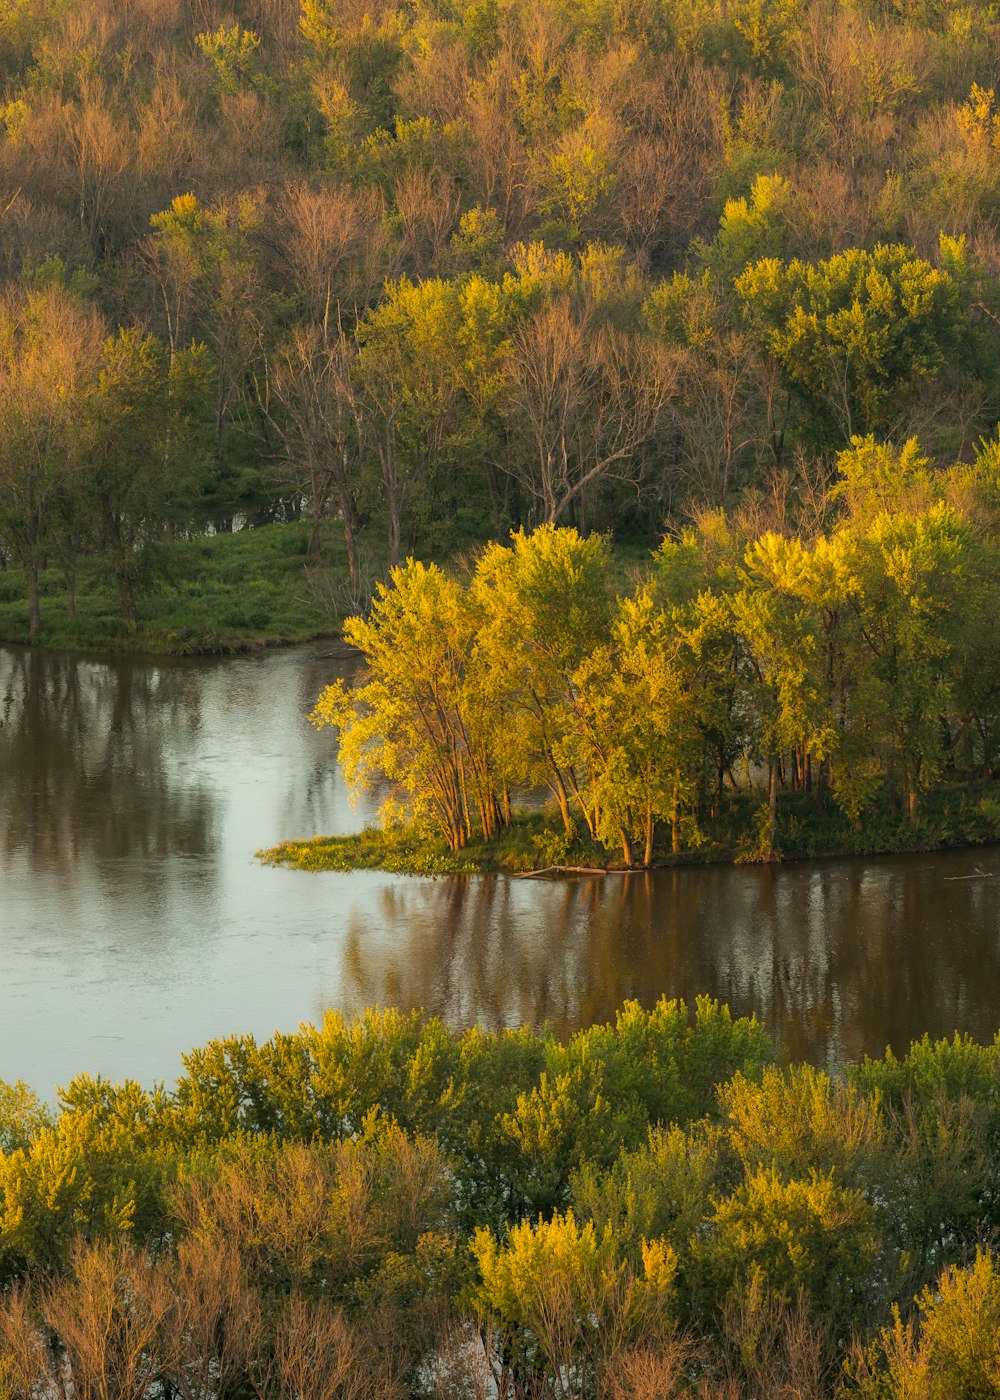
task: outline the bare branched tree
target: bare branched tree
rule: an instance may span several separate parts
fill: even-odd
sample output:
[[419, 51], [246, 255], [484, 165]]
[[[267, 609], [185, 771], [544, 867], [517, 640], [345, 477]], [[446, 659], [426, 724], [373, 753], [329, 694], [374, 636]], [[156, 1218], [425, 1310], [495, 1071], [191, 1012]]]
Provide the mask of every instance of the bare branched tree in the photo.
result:
[[348, 1320], [341, 1311], [322, 1301], [313, 1301], [295, 1293], [284, 1310], [276, 1332], [273, 1367], [279, 1393], [291, 1396], [307, 1397], [311, 1400], [374, 1400], [378, 1392], [378, 1364], [357, 1325]]
[[438, 262], [458, 218], [460, 196], [454, 183], [447, 174], [434, 175], [421, 166], [414, 165], [405, 170], [396, 181], [393, 188], [394, 199], [403, 225], [404, 245], [408, 260], [414, 272], [421, 277], [429, 275]]
[[172, 1300], [160, 1326], [160, 1342], [165, 1370], [181, 1400], [212, 1400], [215, 1396], [237, 1393], [251, 1373], [261, 1342], [263, 1319], [259, 1293], [248, 1284], [243, 1264], [232, 1242], [193, 1234], [179, 1241], [176, 1264], [171, 1271]]
[[150, 1261], [146, 1253], [124, 1239], [116, 1242], [80, 1243], [73, 1254], [71, 1274], [51, 1281], [41, 1293], [40, 1312], [60, 1343], [72, 1381], [72, 1394], [79, 1400], [144, 1400], [163, 1369], [159, 1338], [173, 1303], [165, 1272]]
[[608, 326], [593, 328], [587, 316], [564, 298], [552, 302], [528, 320], [513, 336], [511, 359], [512, 393], [509, 411], [533, 449], [514, 470], [537, 503], [540, 519], [555, 524], [588, 490], [607, 478], [634, 482], [642, 469], [644, 456], [660, 432], [677, 379], [673, 360], [661, 347]]
[[339, 326], [328, 335], [323, 327], [298, 326], [270, 364], [261, 390], [261, 402], [280, 442], [286, 483], [308, 501], [313, 523], [311, 553], [318, 552], [320, 523], [335, 509], [342, 523], [352, 591], [357, 591], [361, 582], [357, 540], [357, 497], [364, 440], [364, 421], [358, 410], [353, 372], [357, 344]]

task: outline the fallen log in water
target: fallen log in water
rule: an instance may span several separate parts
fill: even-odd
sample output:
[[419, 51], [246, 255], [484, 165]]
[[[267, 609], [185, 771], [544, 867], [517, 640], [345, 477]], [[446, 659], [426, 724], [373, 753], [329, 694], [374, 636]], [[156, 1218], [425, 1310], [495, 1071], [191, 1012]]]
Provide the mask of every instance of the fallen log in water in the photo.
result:
[[521, 872], [515, 872], [516, 878], [537, 878], [551, 874], [575, 874], [599, 876], [603, 876], [610, 872], [600, 868], [559, 865], [553, 865], [540, 870]]

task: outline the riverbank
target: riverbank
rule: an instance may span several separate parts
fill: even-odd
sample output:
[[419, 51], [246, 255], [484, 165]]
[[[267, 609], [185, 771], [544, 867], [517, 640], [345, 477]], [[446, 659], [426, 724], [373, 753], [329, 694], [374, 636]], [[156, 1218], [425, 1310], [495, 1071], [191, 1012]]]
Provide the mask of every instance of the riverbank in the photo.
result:
[[153, 655], [232, 655], [264, 647], [293, 644], [339, 633], [339, 616], [347, 608], [347, 562], [341, 531], [332, 524], [321, 535], [321, 564], [311, 564], [308, 553], [311, 525], [295, 522], [163, 542], [140, 556], [137, 584], [139, 626], [131, 631], [125, 622], [113, 575], [107, 560], [93, 556], [81, 560], [77, 580], [75, 618], [68, 618], [65, 577], [53, 563], [40, 578], [42, 628], [34, 639], [28, 629], [27, 588], [23, 570], [11, 567], [0, 572], [0, 643], [38, 646], [50, 650], [122, 652]]
[[[460, 852], [451, 852], [438, 832], [417, 826], [365, 827], [362, 832], [283, 842], [255, 853], [264, 864], [313, 872], [370, 870], [409, 875], [461, 875], [501, 873], [523, 876], [542, 873], [626, 873], [630, 868], [597, 843], [577, 836], [569, 841], [555, 823], [553, 813], [519, 810], [498, 842], [473, 841]], [[994, 781], [943, 784], [925, 795], [923, 809], [914, 823], [889, 811], [881, 812], [857, 829], [835, 808], [819, 811], [812, 799], [802, 794], [787, 794], [779, 804], [775, 860], [794, 861], [826, 857], [906, 854], [986, 845], [1000, 841], [1000, 794]], [[699, 841], [674, 854], [661, 842], [656, 845], [651, 868], [698, 865], [762, 863], [756, 835], [760, 803], [741, 793], [728, 803], [724, 817], [700, 833]]]

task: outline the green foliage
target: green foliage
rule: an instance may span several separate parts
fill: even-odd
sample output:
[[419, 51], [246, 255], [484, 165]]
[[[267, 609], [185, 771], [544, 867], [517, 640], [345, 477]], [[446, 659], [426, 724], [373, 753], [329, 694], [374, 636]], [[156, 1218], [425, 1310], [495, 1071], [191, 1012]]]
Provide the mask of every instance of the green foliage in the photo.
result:
[[604, 1170], [588, 1162], [574, 1173], [571, 1183], [572, 1204], [581, 1217], [593, 1220], [598, 1231], [612, 1229], [624, 1254], [636, 1258], [644, 1239], [662, 1239], [684, 1252], [710, 1211], [713, 1192], [722, 1186], [728, 1175], [723, 1141], [717, 1129], [704, 1124], [693, 1124], [684, 1129], [677, 1127], [651, 1129], [648, 1142], [632, 1151], [624, 1148], [610, 1169]]
[[766, 1067], [758, 1083], [738, 1073], [720, 1091], [720, 1109], [726, 1121], [730, 1144], [747, 1170], [771, 1166], [789, 1177], [802, 1177], [813, 1171], [834, 1173], [844, 1183], [863, 1184], [870, 1176], [873, 1160], [882, 1143], [883, 1125], [878, 1094], [862, 1093], [857, 1087], [836, 1081], [805, 1064], [783, 1072]]
[[[164, 541], [154, 553], [148, 546], [131, 561], [140, 622], [136, 631], [130, 634], [121, 615], [121, 599], [113, 572], [98, 556], [81, 558], [77, 572], [76, 617], [68, 620], [60, 603], [64, 580], [54, 558], [38, 578], [43, 609], [40, 639], [44, 645], [72, 650], [94, 648], [180, 654], [222, 654], [243, 651], [262, 644], [300, 641], [336, 631], [338, 617], [328, 607], [320, 581], [332, 587], [346, 567], [342, 544], [328, 532], [328, 567], [307, 569], [308, 527], [303, 524], [274, 524], [255, 529]], [[0, 635], [17, 642], [29, 641], [25, 574], [11, 567], [0, 576]]]
[[487, 1317], [496, 1317], [507, 1331], [515, 1364], [524, 1364], [529, 1370], [557, 1376], [579, 1372], [582, 1382], [588, 1374], [600, 1374], [602, 1357], [614, 1346], [640, 1339], [648, 1341], [669, 1330], [677, 1258], [673, 1250], [659, 1241], [642, 1242], [640, 1266], [635, 1270], [616, 1258], [615, 1240], [609, 1226], [598, 1239], [592, 1221], [579, 1227], [572, 1212], [533, 1225], [527, 1222], [510, 1229], [502, 1247], [488, 1231], [479, 1231], [471, 1242], [480, 1277], [476, 1304]]
[[838, 1331], [861, 1316], [874, 1284], [870, 1270], [878, 1248], [874, 1210], [859, 1191], [837, 1185], [832, 1174], [811, 1173], [806, 1177], [785, 1178], [774, 1167], [753, 1170], [733, 1193], [717, 1202], [706, 1232], [693, 1243], [694, 1269], [704, 1271], [710, 1290], [725, 1299], [754, 1281], [788, 1304], [802, 1291]]
[[[113, 529], [100, 507], [99, 470], [37, 402], [20, 429], [45, 442], [42, 523], [24, 499], [0, 510], [0, 552], [33, 571], [57, 553], [70, 612], [79, 565], [105, 557], [116, 570], [126, 628], [135, 622], [136, 561], [108, 535], [158, 541], [173, 530], [225, 526], [236, 514], [313, 523], [312, 556], [339, 525], [349, 552], [349, 608], [363, 611], [370, 591], [358, 547], [393, 564], [547, 522], [645, 540], [739, 498], [780, 535], [799, 504], [771, 480], [795, 475], [807, 499], [855, 433], [904, 443], [918, 433], [932, 462], [968, 457], [996, 414], [998, 305], [992, 238], [1000, 205], [997, 98], [990, 75], [1000, 11], [985, 0], [835, 0], [818, 7], [799, 0], [556, 0], [541, 19], [527, 0], [420, 0], [353, 7], [339, 0], [221, 12], [60, 0], [4, 0], [0, 7], [0, 148], [5, 174], [0, 272], [3, 296], [61, 291], [100, 311], [102, 340], [120, 348], [151, 335], [176, 364], [197, 345], [197, 373], [180, 376], [199, 402], [166, 432], [162, 411], [136, 421], [120, 393], [96, 406], [98, 422], [121, 411], [122, 455], [167, 466], [163, 492], [129, 492]], [[91, 350], [74, 335], [70, 361], [46, 376], [53, 389], [73, 369], [76, 423], [98, 393]], [[334, 355], [337, 374], [281, 376], [303, 344], [312, 365]]]
[[222, 25], [213, 33], [202, 33], [195, 36], [195, 42], [203, 54], [212, 62], [220, 90], [229, 93], [235, 93], [259, 80], [259, 60], [260, 36], [252, 31], [245, 30], [236, 25], [229, 29]]
[[789, 384], [816, 410], [829, 416], [848, 440], [854, 433], [889, 431], [904, 399], [919, 392], [969, 331], [957, 284], [948, 271], [934, 268], [903, 245], [879, 245], [871, 252], [855, 248], [816, 265], [767, 257], [742, 273], [735, 284], [747, 316], [781, 366]]
[[959, 1038], [825, 1073], [805, 1064], [779, 1068], [760, 1026], [701, 999], [692, 1018], [681, 1003], [625, 1004], [613, 1025], [588, 1027], [562, 1043], [547, 1033], [458, 1031], [416, 1014], [372, 1010], [350, 1021], [339, 1015], [263, 1043], [239, 1035], [192, 1050], [175, 1087], [150, 1091], [79, 1076], [49, 1113], [20, 1085], [3, 1087], [0, 1130], [0, 1393], [18, 1400], [61, 1375], [135, 1375], [138, 1400], [151, 1374], [192, 1378], [254, 1374], [259, 1395], [284, 1395], [276, 1376], [337, 1376], [339, 1386], [386, 1386], [402, 1373], [418, 1395], [429, 1365], [467, 1380], [475, 1347], [513, 1393], [555, 1393], [571, 1378], [580, 1395], [656, 1382], [655, 1395], [685, 1395], [685, 1376], [763, 1396], [811, 1375], [812, 1396], [991, 1396], [997, 1387], [1000, 1292], [995, 1261], [980, 1243], [996, 1226], [996, 1046]]
[[158, 1105], [134, 1084], [113, 1087], [81, 1078], [69, 1087], [63, 1112], [51, 1126], [42, 1126], [28, 1139], [0, 1157], [0, 1268], [21, 1265], [54, 1268], [64, 1264], [80, 1231], [92, 1239], [113, 1236], [139, 1225], [146, 1233], [163, 1214], [161, 1155], [150, 1134]]
[[977, 1249], [974, 1263], [966, 1268], [949, 1267], [934, 1286], [926, 1286], [917, 1298], [918, 1319], [904, 1321], [898, 1308], [894, 1309], [892, 1325], [884, 1329], [856, 1368], [857, 1393], [872, 1400], [891, 1400], [917, 1394], [936, 1400], [959, 1396], [974, 1400], [995, 1395], [1000, 1387], [1000, 1353], [997, 1342], [1000, 1331], [1000, 1279], [992, 1255]]
[[49, 1123], [49, 1114], [37, 1095], [21, 1080], [11, 1083], [0, 1082], [0, 1150], [8, 1154], [20, 1148], [26, 1147]]

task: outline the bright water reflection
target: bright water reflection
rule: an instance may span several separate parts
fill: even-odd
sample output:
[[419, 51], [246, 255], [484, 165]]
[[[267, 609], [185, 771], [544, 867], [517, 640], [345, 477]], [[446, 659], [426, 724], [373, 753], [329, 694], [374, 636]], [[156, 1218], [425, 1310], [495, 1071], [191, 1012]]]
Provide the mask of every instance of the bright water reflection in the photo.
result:
[[251, 857], [255, 847], [302, 833], [351, 829], [371, 813], [350, 807], [327, 737], [315, 734], [303, 718], [317, 692], [342, 666], [299, 651], [218, 663], [105, 662], [0, 650], [0, 1076], [25, 1078], [47, 1095], [79, 1069], [148, 1080], [174, 1077], [183, 1050], [212, 1036], [248, 1030], [264, 1037], [336, 1006], [349, 1011], [373, 1002], [424, 1006], [459, 1024], [555, 1023], [561, 1030], [606, 1017], [627, 997], [713, 993], [741, 1012], [755, 1009], [796, 1054], [823, 1061], [904, 1044], [925, 1029], [940, 1035], [959, 1027], [986, 1038], [1000, 1023], [1000, 854], [996, 850], [863, 862], [833, 861], [771, 869], [720, 868], [551, 882], [499, 879], [424, 881], [368, 873], [314, 876], [262, 868]]

